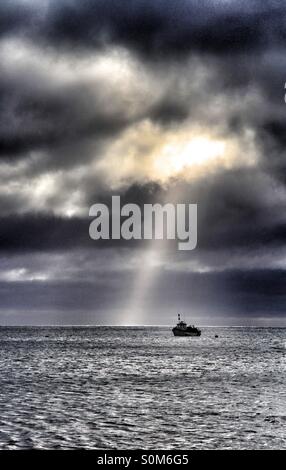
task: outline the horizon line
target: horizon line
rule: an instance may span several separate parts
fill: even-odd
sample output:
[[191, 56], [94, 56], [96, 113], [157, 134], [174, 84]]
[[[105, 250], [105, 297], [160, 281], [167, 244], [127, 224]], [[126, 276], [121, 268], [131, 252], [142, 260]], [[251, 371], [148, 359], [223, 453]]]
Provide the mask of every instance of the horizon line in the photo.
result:
[[[169, 328], [173, 327], [173, 324], [1, 324], [0, 322], [0, 327], [9, 327], [13, 328], [22, 327], [67, 327], [90, 328], [103, 327], [120, 327], [124, 328], [143, 327], [150, 327], [163, 328], [161, 327]], [[267, 325], [197, 325], [201, 328], [286, 328], [286, 325], [274, 325], [276, 326], [271, 325], [265, 326]]]

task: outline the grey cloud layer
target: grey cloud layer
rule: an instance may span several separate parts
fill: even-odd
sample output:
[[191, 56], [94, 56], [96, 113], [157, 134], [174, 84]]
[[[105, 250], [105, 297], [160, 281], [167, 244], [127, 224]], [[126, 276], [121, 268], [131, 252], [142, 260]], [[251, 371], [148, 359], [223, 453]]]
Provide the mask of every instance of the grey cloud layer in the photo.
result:
[[182, 0], [175, 2], [171, 0], [124, 0], [120, 1], [114, 0], [63, 0], [59, 2], [55, 0], [23, 3], [16, 0], [1, 5], [2, 21], [2, 35], [13, 34], [15, 30], [58, 45], [82, 47], [104, 47], [109, 44], [120, 44], [144, 53], [149, 57], [153, 55], [158, 56], [187, 53], [191, 50], [198, 50], [203, 53], [249, 52], [249, 48], [257, 49], [279, 44], [285, 40], [284, 22], [285, 18], [285, 7], [282, 1], [269, 1], [261, 2], [256, 0], [235, 2], [236, 1], [225, 2]]
[[[12, 279], [1, 280], [2, 310], [9, 308], [9, 296], [15, 287], [13, 256], [57, 252], [64, 255], [74, 249], [98, 254], [97, 262], [104, 267], [105, 251], [111, 247], [116, 253], [123, 249], [134, 254], [146, 248], [135, 243], [104, 243], [97, 249], [88, 237], [88, 207], [95, 202], [109, 202], [114, 191], [100, 173], [95, 172], [94, 163], [110, 155], [113, 143], [125, 132], [146, 120], [161, 131], [165, 129], [176, 130], [188, 122], [212, 129], [217, 136], [243, 139], [246, 132], [252, 131], [258, 157], [256, 165], [244, 166], [245, 154], [237, 168], [221, 169], [190, 182], [175, 179], [163, 185], [156, 181], [128, 181], [118, 190], [124, 202], [143, 203], [163, 200], [175, 186], [186, 202], [197, 202], [199, 206], [199, 244], [197, 252], [182, 258], [170, 253], [169, 269], [179, 269], [182, 283], [197, 285], [197, 305], [204, 289], [214, 293], [206, 310], [214, 303], [218, 310], [223, 307], [223, 292], [230, 291], [230, 299], [224, 306], [235, 314], [249, 305], [253, 315], [268, 310], [282, 315], [285, 302], [282, 290], [284, 272], [277, 262], [279, 250], [283, 250], [286, 234], [285, 224], [286, 170], [285, 160], [286, 112], [284, 101], [286, 18], [285, 1], [256, 1], [204, 2], [164, 0], [73, 0], [26, 2], [13, 0], [0, 2], [0, 251], [11, 258]], [[116, 283], [111, 267], [105, 290], [97, 284], [93, 295], [91, 284], [79, 288], [81, 301], [67, 300], [74, 290], [73, 276], [85, 278], [90, 269], [83, 262], [78, 272], [59, 286], [51, 284], [46, 288], [40, 279], [18, 280], [13, 307], [16, 311], [22, 299], [28, 304], [29, 293], [34, 290], [44, 302], [43, 309], [50, 310], [49, 299], [55, 298], [53, 309], [68, 309], [73, 301], [76, 309], [106, 308], [108, 295]], [[56, 178], [56, 190], [45, 198], [32, 190], [35, 181], [46, 174]], [[210, 273], [185, 274], [186, 259], [211, 270], [225, 270], [216, 282]], [[65, 203], [78, 191], [82, 213], [65, 215]], [[110, 76], [107, 60], [118, 61], [116, 71], [129, 70], [127, 77]], [[127, 273], [116, 293], [124, 296], [131, 286]], [[163, 295], [175, 278], [170, 274], [167, 280], [163, 277], [159, 291]], [[177, 299], [189, 297], [177, 287], [174, 297], [174, 308]], [[267, 269], [257, 268], [259, 257], [267, 260]], [[26, 266], [27, 260], [18, 258], [19, 267]], [[38, 267], [34, 258], [30, 272]], [[35, 309], [40, 308], [40, 301], [35, 298]], [[233, 298], [238, 298], [238, 308], [233, 305]], [[160, 305], [159, 297], [152, 305]]]

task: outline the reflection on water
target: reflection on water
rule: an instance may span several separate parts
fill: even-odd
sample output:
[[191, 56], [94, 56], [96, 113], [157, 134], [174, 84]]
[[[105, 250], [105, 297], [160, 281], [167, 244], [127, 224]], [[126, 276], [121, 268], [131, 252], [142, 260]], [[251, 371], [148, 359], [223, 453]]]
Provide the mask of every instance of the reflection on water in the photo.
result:
[[235, 328], [204, 328], [201, 338], [174, 338], [168, 328], [122, 328], [112, 327], [90, 328], [2, 328], [0, 330], [0, 449], [31, 448], [172, 449], [257, 449], [286, 448], [285, 329]]

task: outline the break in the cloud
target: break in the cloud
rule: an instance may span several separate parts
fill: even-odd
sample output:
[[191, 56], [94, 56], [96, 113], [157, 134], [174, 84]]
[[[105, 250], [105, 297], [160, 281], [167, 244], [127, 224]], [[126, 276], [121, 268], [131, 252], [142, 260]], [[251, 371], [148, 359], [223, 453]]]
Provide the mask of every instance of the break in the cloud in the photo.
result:
[[[178, 309], [191, 309], [201, 322], [258, 322], [260, 317], [282, 322], [286, 301], [282, 286], [285, 279], [285, 146], [286, 112], [284, 100], [285, 63], [285, 6], [283, 1], [234, 1], [108, 0], [14, 0], [0, 2], [0, 187], [1, 317], [7, 323], [94, 323], [107, 321], [113, 323], [150, 321], [153, 312], [156, 323], [168, 323]], [[95, 202], [109, 202], [113, 193], [121, 195], [123, 202], [139, 203], [162, 201], [199, 203], [198, 249], [181, 255], [172, 244], [166, 247], [136, 242], [113, 241], [96, 244], [88, 238], [88, 209]], [[125, 314], [134, 307], [134, 314]]]

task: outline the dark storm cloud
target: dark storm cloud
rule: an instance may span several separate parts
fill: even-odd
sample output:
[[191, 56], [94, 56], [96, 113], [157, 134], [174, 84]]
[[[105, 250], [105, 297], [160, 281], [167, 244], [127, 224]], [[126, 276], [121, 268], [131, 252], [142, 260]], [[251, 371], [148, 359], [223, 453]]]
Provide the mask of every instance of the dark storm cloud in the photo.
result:
[[[161, 187], [158, 183], [134, 184], [115, 193], [121, 196], [121, 205], [129, 203], [138, 204], [142, 211], [143, 218], [143, 205], [169, 202], [168, 195], [175, 189], [181, 197], [173, 197], [171, 202], [188, 204], [194, 203], [198, 204], [198, 251], [217, 251], [219, 264], [219, 253], [235, 249], [242, 255], [254, 249], [262, 252], [284, 246], [286, 235], [286, 227], [283, 209], [283, 199], [280, 205], [271, 201], [272, 193], [267, 196], [265, 176], [256, 174], [254, 170], [247, 169], [220, 173], [208, 178], [208, 184], [203, 180], [189, 184], [177, 180], [170, 186]], [[8, 252], [19, 251], [56, 250], [81, 248], [102, 249], [113, 247], [122, 247], [139, 248], [145, 246], [143, 241], [107, 240], [93, 241], [89, 238], [88, 231], [92, 218], [87, 217], [66, 217], [41, 213], [37, 214], [27, 213], [20, 215], [2, 216], [0, 220], [0, 249]], [[114, 193], [110, 188], [99, 186], [96, 193], [92, 184], [88, 191], [86, 187], [86, 208], [95, 203], [104, 203], [109, 207], [111, 215], [111, 200]], [[183, 254], [185, 258], [191, 258], [195, 255], [191, 252]], [[66, 198], [70, 197], [67, 192]]]
[[[121, 204], [133, 203], [138, 204], [142, 211], [144, 204], [150, 204], [170, 202], [169, 195], [173, 194], [171, 202], [189, 204], [196, 203], [198, 207], [198, 250], [210, 250], [227, 251], [231, 249], [238, 249], [242, 253], [254, 248], [265, 250], [285, 245], [286, 225], [284, 215], [284, 198], [278, 203], [273, 197], [279, 191], [275, 179], [254, 168], [241, 168], [225, 171], [220, 171], [203, 179], [187, 183], [176, 179], [168, 185], [161, 185], [155, 182], [146, 184], [133, 184], [127, 188], [116, 193], [121, 196]], [[87, 196], [87, 207], [96, 202], [102, 202], [110, 207], [112, 192], [106, 190], [100, 193], [93, 193], [90, 187], [90, 192]], [[190, 258], [194, 254], [190, 252]], [[183, 256], [189, 256], [185, 252]]]
[[15, 1], [1, 3], [0, 28], [2, 35], [20, 34], [24, 31], [26, 36], [52, 43], [57, 46], [62, 45], [70, 47], [104, 47], [109, 44], [122, 45], [148, 55], [165, 56], [183, 54], [192, 51], [217, 53], [238, 52], [247, 52], [251, 49], [265, 48], [270, 44], [281, 44], [285, 39], [285, 6], [283, 1], [269, 1], [261, 2], [257, 0], [234, 2], [217, 2], [211, 1], [199, 2], [192, 0], [121, 0], [64, 0], [58, 1], [50, 0], [46, 8], [46, 2], [37, 2], [25, 4]]
[[224, 249], [239, 248], [243, 251], [254, 246], [261, 247], [274, 244], [283, 245], [283, 238], [285, 234], [285, 221], [283, 215], [283, 200], [279, 203], [272, 200], [274, 193], [267, 187], [272, 185], [276, 186], [275, 180], [269, 181], [268, 177], [253, 168], [234, 170], [219, 174], [209, 179], [207, 185], [199, 184], [193, 188], [192, 199], [197, 201], [199, 209], [199, 229], [200, 233], [199, 246], [203, 248]]
[[[144, 120], [149, 120], [160, 129], [179, 129], [186, 119], [211, 129], [217, 127], [217, 135], [242, 139], [246, 130], [252, 130], [259, 155], [257, 162], [253, 165], [215, 171], [188, 183], [176, 179], [169, 184], [124, 182], [124, 188], [116, 191], [125, 203], [142, 204], [168, 201], [168, 194], [181, 194], [182, 198], [171, 202], [198, 203], [198, 248], [193, 252], [178, 253], [176, 245], [169, 255], [169, 270], [164, 268], [161, 278], [150, 291], [149, 309], [168, 310], [191, 305], [202, 311], [256, 315], [270, 313], [282, 315], [285, 310], [285, 271], [273, 268], [285, 246], [286, 120], [284, 98], [286, 34], [285, 30], [286, 8], [283, 1], [196, 2], [189, 0], [67, 0], [43, 2], [0, 2], [0, 46], [6, 41], [20, 38], [28, 48], [34, 43], [39, 58], [50, 60], [50, 67], [9, 63], [10, 55], [17, 54], [17, 44], [2, 54], [0, 82], [0, 164], [16, 171], [16, 165], [29, 158], [36, 160], [14, 179], [1, 180], [0, 223], [0, 250], [3, 257], [43, 255], [49, 258], [54, 252], [71, 253], [74, 249], [87, 254], [91, 261], [97, 252], [97, 264], [107, 266], [107, 248], [114, 250], [111, 259], [123, 248], [129, 253], [146, 249], [143, 242], [108, 241], [96, 243], [89, 238], [88, 229], [90, 221], [88, 217], [54, 215], [78, 188], [82, 193], [82, 203], [87, 213], [91, 204], [103, 202], [109, 205], [114, 192], [93, 169], [81, 179], [66, 180], [68, 171], [79, 169], [97, 159], [105, 145], [112, 142], [123, 131]], [[55, 311], [72, 312], [111, 309], [131, 293], [135, 271], [102, 273], [98, 278], [84, 261], [75, 274], [68, 268], [63, 270], [69, 280], [0, 282], [1, 310], [51, 311], [48, 318], [55, 318]], [[112, 46], [124, 46], [139, 63], [137, 81], [144, 81], [140, 74], [141, 67], [152, 75], [150, 86], [156, 90], [156, 98], [142, 99], [141, 109], [129, 114], [135, 99], [131, 96], [119, 107], [116, 99], [121, 93], [120, 89], [113, 89], [107, 79], [89, 81], [76, 72], [82, 66], [77, 62], [85, 53], [90, 65], [98, 52], [109, 53]], [[33, 176], [63, 171], [61, 186], [42, 204], [43, 210], [36, 213], [28, 198], [16, 192]], [[203, 269], [207, 259], [212, 272], [187, 273], [179, 262], [193, 260]], [[57, 65], [67, 59], [75, 64], [73, 73], [69, 73], [69, 80], [62, 79]], [[265, 256], [269, 265], [265, 270], [252, 267]], [[188, 62], [191, 57], [204, 66], [203, 74], [195, 75], [197, 64]], [[235, 269], [240, 259], [248, 261], [248, 266]], [[76, 323], [81, 314], [75, 313], [67, 318]], [[185, 84], [197, 80], [199, 86], [193, 89]], [[119, 264], [128, 265], [128, 254]], [[227, 100], [225, 106], [218, 98], [222, 96]], [[202, 78], [206, 73], [211, 77], [206, 82]], [[24, 266], [27, 261], [19, 260], [19, 267]], [[44, 154], [34, 157], [37, 150]]]
[[[264, 270], [262, 271], [235, 271], [223, 273], [164, 273], [156, 283], [150, 287], [144, 306], [146, 310], [145, 322], [152, 321], [152, 315], [155, 310], [160, 312], [163, 323], [171, 323], [179, 305], [181, 309], [188, 311], [191, 304], [194, 315], [198, 315], [202, 323], [212, 323], [217, 317], [236, 318], [236, 324], [244, 324], [252, 318], [267, 316], [270, 310], [276, 314], [278, 318], [282, 318], [286, 307], [285, 284], [285, 271], [277, 270]], [[132, 273], [111, 274], [95, 277], [89, 282], [72, 281], [60, 282], [17, 282], [9, 283], [0, 281], [1, 309], [1, 318], [6, 310], [13, 312], [4, 318], [8, 324], [21, 321], [21, 315], [26, 314], [23, 318], [31, 318], [30, 323], [48, 324], [57, 312], [62, 312], [56, 322], [63, 323], [65, 318], [70, 319], [65, 323], [78, 323], [84, 324], [87, 317], [90, 323], [105, 323], [110, 314], [113, 310], [112, 321], [116, 323], [121, 322], [124, 311], [116, 311], [115, 306], [123, 305], [126, 285], [132, 285]], [[206, 291], [208, 295], [201, 295]]]
[[270, 43], [282, 43], [285, 39], [284, 21], [285, 17], [285, 7], [282, 2], [266, 2], [252, 1], [230, 2], [215, 2], [211, 1], [201, 2], [186, 0], [180, 0], [176, 2], [172, 0], [124, 0], [120, 1], [108, 0], [84, 0], [80, 2], [73, 0], [66, 0], [59, 2], [51, 2], [49, 12], [47, 16], [44, 33], [50, 42], [67, 46], [90, 47], [103, 47], [109, 44], [123, 45], [146, 55], [162, 56], [179, 55], [193, 51], [217, 53], [240, 52], [249, 52], [250, 48], [255, 50], [262, 47], [266, 47]]
[[8, 35], [18, 34], [27, 28], [30, 24], [31, 17], [35, 15], [35, 13], [32, 8], [29, 7], [16, 1], [11, 1], [3, 0], [0, 5], [0, 37]]
[[[221, 311], [229, 314], [234, 313], [239, 316], [247, 316], [247, 313], [252, 313], [260, 314], [269, 311], [269, 307], [283, 314], [285, 309], [285, 305], [286, 299], [284, 286], [286, 275], [284, 270], [254, 270], [250, 271], [236, 270], [219, 273], [188, 273], [169, 273], [157, 284], [153, 294], [159, 305], [160, 299], [164, 299], [164, 292], [169, 292], [166, 301], [175, 309], [179, 299], [183, 299], [182, 301], [185, 307], [189, 305], [208, 310], [213, 306], [214, 310], [221, 309]], [[207, 292], [206, 300], [202, 298], [202, 292]], [[172, 301], [172, 291], [177, 293]]]
[[[124, 120], [116, 118], [105, 118], [102, 116], [94, 116], [90, 122], [80, 124], [72, 121], [70, 114], [68, 120], [64, 112], [60, 112], [54, 115], [56, 119], [50, 121], [50, 128], [41, 130], [42, 123], [39, 114], [37, 117], [37, 121], [34, 126], [26, 131], [21, 127], [15, 132], [0, 136], [0, 159], [5, 160], [11, 160], [19, 158], [28, 158], [31, 151], [35, 150], [39, 151], [44, 150], [51, 152], [55, 151], [60, 158], [56, 161], [51, 161], [51, 166], [68, 166], [73, 163], [71, 148], [73, 145], [77, 145], [80, 139], [83, 147], [88, 143], [90, 138], [98, 139], [98, 143], [103, 139], [115, 135], [126, 126]], [[80, 158], [84, 159], [87, 154], [81, 151]], [[66, 107], [59, 110], [67, 112]], [[27, 114], [24, 119], [27, 124]]]
[[166, 96], [166, 99], [156, 104], [150, 111], [150, 119], [163, 125], [166, 124], [176, 123], [179, 122], [179, 123], [188, 117], [190, 113], [189, 105], [187, 102], [183, 103], [173, 100]]
[[[269, 184], [268, 177], [258, 172], [256, 168], [247, 168], [220, 172], [207, 178], [189, 183], [174, 180], [170, 185], [161, 186], [157, 183], [139, 184], [134, 184], [124, 190], [118, 191], [121, 198], [121, 204], [133, 203], [138, 204], [142, 211], [144, 204], [156, 203], [163, 204], [169, 201], [169, 194], [177, 194], [182, 196], [172, 196], [172, 202], [188, 204], [196, 203], [198, 207], [198, 250], [213, 250], [226, 251], [232, 249], [237, 249], [243, 252], [253, 248], [264, 249], [283, 246], [285, 242], [286, 230], [283, 208], [283, 198], [280, 204], [272, 200], [273, 193], [266, 188]], [[112, 193], [106, 192], [102, 194], [91, 194], [87, 202], [88, 206], [95, 202], [102, 202], [110, 206]], [[190, 258], [194, 254], [190, 252]], [[185, 252], [183, 256], [189, 256]], [[275, 185], [274, 179], [271, 184]]]
[[[90, 85], [83, 83], [75, 83], [71, 85], [64, 85], [60, 83], [49, 83], [49, 78], [39, 73], [25, 70], [19, 77], [17, 69], [9, 73], [3, 73], [0, 79], [0, 159], [26, 158], [29, 151], [42, 149], [51, 151], [82, 142], [92, 137], [99, 140], [116, 134], [131, 122], [124, 114], [115, 109], [112, 113], [106, 110], [100, 102], [101, 91], [99, 84], [96, 90], [96, 84]], [[59, 158], [55, 164], [62, 165]]]
[[[28, 158], [32, 151], [46, 151], [50, 167], [72, 166], [85, 159], [90, 159], [90, 153], [88, 149], [90, 142], [100, 147], [103, 142], [118, 135], [121, 131], [143, 119], [149, 119], [162, 125], [167, 125], [181, 122], [187, 118], [190, 112], [188, 98], [175, 90], [179, 87], [178, 83], [165, 83], [166, 90], [163, 94], [145, 105], [145, 109], [136, 111], [130, 114], [128, 104], [119, 100], [120, 92], [114, 84], [109, 83], [108, 77], [91, 79], [75, 75], [70, 72], [69, 83], [54, 71], [42, 71], [40, 64], [28, 67], [23, 63], [17, 66], [5, 63], [5, 54], [3, 54], [3, 69], [0, 79], [0, 160], [10, 161]], [[56, 68], [58, 59], [52, 55]], [[73, 148], [77, 148], [78, 155], [74, 156]], [[136, 100], [130, 96], [129, 102]], [[94, 156], [94, 147], [92, 151]]]
[[0, 224], [1, 228], [0, 233], [0, 249], [7, 252], [53, 250], [77, 248], [77, 246], [87, 246], [90, 241], [88, 237], [88, 229], [89, 223], [88, 219], [58, 217], [53, 215], [43, 214], [26, 214], [24, 215], [2, 217]]
[[[284, 48], [284, 31], [285, 7], [283, 2], [226, 2], [214, 3], [210, 1], [200, 3], [182, 0], [174, 4], [173, 0], [139, 1], [85, 0], [81, 2], [70, 0], [58, 2], [50, 1], [46, 9], [41, 2], [30, 3], [25, 7], [17, 2], [3, 3], [2, 8], [5, 26], [3, 33], [13, 38], [25, 32], [23, 38], [31, 40], [42, 48], [43, 58], [51, 51], [50, 46], [70, 46], [68, 50], [80, 55], [77, 47], [91, 51], [111, 45], [122, 45], [134, 51], [147, 53], [143, 59], [156, 57], [155, 66], [164, 69], [164, 57], [176, 60], [182, 53], [184, 59], [190, 54], [211, 54], [205, 60], [219, 71], [205, 96], [199, 96], [199, 104], [189, 98], [176, 93], [176, 83], [169, 87], [161, 100], [155, 102], [142, 114], [131, 118], [126, 116], [122, 109], [107, 113], [107, 104], [100, 101], [103, 84], [91, 84], [80, 82], [69, 85], [62, 83], [50, 83], [50, 78], [35, 70], [15, 70], [9, 73], [4, 66], [0, 79], [0, 158], [7, 160], [27, 157], [32, 150], [48, 150], [55, 165], [74, 163], [69, 146], [91, 138], [98, 141], [115, 135], [137, 119], [148, 118], [162, 125], [170, 125], [184, 121], [190, 114], [197, 120], [201, 111], [209, 106], [209, 95], [221, 89], [229, 97], [237, 87], [246, 93], [251, 85], [261, 89], [267, 101], [283, 100], [284, 67], [276, 56], [272, 59], [273, 52]], [[277, 111], [269, 109], [269, 116], [261, 117], [236, 111], [229, 119], [228, 129], [237, 132], [249, 125], [254, 128], [259, 127], [274, 140], [281, 138], [285, 123], [277, 122]], [[16, 30], [13, 26], [19, 19], [23, 8], [23, 25]], [[266, 51], [270, 51], [269, 61], [261, 57]], [[178, 69], [178, 74], [184, 75], [184, 67]], [[108, 91], [111, 103], [114, 95]], [[81, 158], [86, 154], [83, 150]]]

